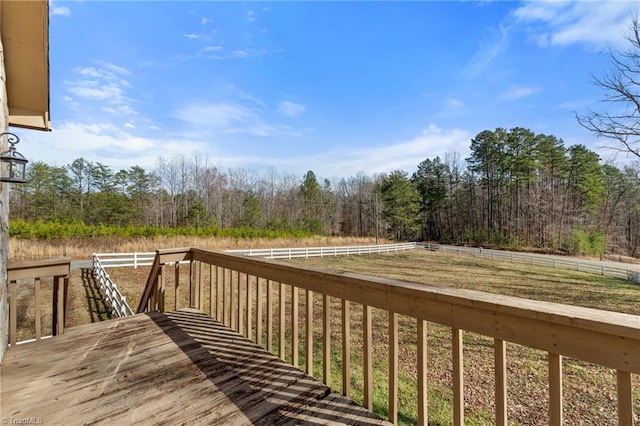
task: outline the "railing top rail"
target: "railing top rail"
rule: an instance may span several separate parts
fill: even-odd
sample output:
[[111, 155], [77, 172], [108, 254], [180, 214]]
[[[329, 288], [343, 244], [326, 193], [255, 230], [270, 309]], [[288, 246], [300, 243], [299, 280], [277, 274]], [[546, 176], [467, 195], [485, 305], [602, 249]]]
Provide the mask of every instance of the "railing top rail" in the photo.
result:
[[8, 261], [7, 268], [8, 280], [28, 279], [37, 277], [69, 275], [70, 271], [71, 257], [60, 257], [56, 258], [39, 260], [19, 261]]
[[433, 286], [347, 272], [338, 272], [304, 266], [294, 266], [281, 262], [216, 251], [192, 248], [192, 259], [291, 285], [336, 297], [406, 315], [557, 353], [640, 374], [640, 358], [636, 355], [640, 346], [640, 316], [520, 298], [470, 290], [442, 288]]
[[67, 264], [71, 263], [71, 257], [59, 257], [57, 258], [44, 259], [38, 260], [16, 261], [9, 261], [7, 264], [7, 270], [24, 269], [46, 266], [54, 266]]

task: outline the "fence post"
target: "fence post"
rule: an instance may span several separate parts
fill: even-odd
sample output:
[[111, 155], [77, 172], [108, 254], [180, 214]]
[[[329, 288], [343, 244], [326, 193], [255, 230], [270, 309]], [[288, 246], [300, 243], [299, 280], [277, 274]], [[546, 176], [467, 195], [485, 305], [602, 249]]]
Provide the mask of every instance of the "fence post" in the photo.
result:
[[133, 264], [134, 269], [137, 269], [137, 252], [134, 252], [133, 255], [133, 260], [134, 266]]

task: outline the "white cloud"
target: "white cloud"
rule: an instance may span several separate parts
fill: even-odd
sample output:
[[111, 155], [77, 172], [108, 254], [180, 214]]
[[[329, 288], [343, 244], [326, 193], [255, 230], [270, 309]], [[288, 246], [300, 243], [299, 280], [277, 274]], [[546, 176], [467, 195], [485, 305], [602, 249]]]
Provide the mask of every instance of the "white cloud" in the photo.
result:
[[128, 76], [132, 74], [129, 70], [123, 67], [110, 63], [105, 63], [104, 66], [107, 69], [113, 72], [114, 73], [126, 76]]
[[247, 12], [247, 22], [255, 22], [255, 15], [253, 10]]
[[74, 95], [76, 99], [80, 99], [86, 101], [100, 101], [100, 109], [110, 108], [109, 112], [113, 113], [130, 114], [135, 114], [135, 109], [130, 105], [131, 101], [126, 94], [126, 89], [130, 87], [130, 83], [120, 76], [130, 74], [129, 70], [114, 64], [105, 64], [104, 68], [90, 67], [77, 67], [73, 71], [77, 79], [65, 81], [65, 85], [70, 93]]
[[230, 54], [226, 55], [212, 55], [208, 58], [219, 60], [236, 59], [250, 58], [255, 57], [259, 57], [267, 54], [269, 51], [262, 49], [239, 49], [237, 50], [233, 50]]
[[32, 135], [29, 139], [29, 144], [20, 150], [31, 161], [43, 161], [49, 164], [65, 165], [77, 158], [82, 157], [90, 161], [98, 161], [115, 169], [126, 168], [136, 165], [150, 169], [154, 167], [160, 154], [171, 155], [187, 152], [201, 151], [206, 145], [198, 141], [169, 136], [158, 137], [140, 136], [131, 133], [133, 124], [121, 126], [106, 122], [88, 124], [77, 122], [66, 122], [59, 125], [54, 125], [54, 131], [49, 133], [44, 132]]
[[409, 140], [393, 142], [387, 145], [349, 151], [333, 152], [303, 159], [292, 159], [290, 166], [295, 167], [304, 164], [307, 169], [311, 169], [324, 176], [352, 176], [359, 171], [365, 171], [369, 174], [378, 173], [386, 173], [396, 170], [414, 171], [417, 165], [427, 158], [434, 158], [438, 155], [442, 160], [447, 154], [460, 153], [462, 158], [468, 155], [469, 142], [473, 135], [468, 131], [460, 129], [443, 129], [431, 123], [421, 134]]
[[296, 117], [302, 114], [306, 109], [304, 105], [288, 101], [281, 101], [278, 105], [277, 110], [279, 114], [284, 115], [290, 117]]
[[509, 42], [509, 34], [511, 27], [509, 26], [499, 25], [498, 32], [490, 36], [491, 40], [487, 41], [482, 41], [480, 47], [464, 68], [463, 73], [472, 76], [480, 74], [499, 54], [505, 50]]
[[541, 46], [554, 45], [565, 45], [581, 43], [597, 47], [601, 47], [609, 44], [619, 46], [625, 43], [624, 38], [632, 18], [638, 10], [638, 2], [614, 1], [592, 1], [570, 2], [540, 1], [527, 1], [514, 11], [514, 16], [516, 21], [520, 23], [529, 24], [533, 39]]
[[215, 132], [221, 134], [246, 134], [256, 136], [266, 136], [279, 135], [298, 136], [302, 135], [303, 130], [284, 125], [269, 122], [268, 113], [259, 100], [245, 99], [241, 102], [195, 102], [184, 106], [174, 111], [171, 116], [188, 124], [200, 132]]
[[183, 34], [183, 37], [193, 40], [202, 38], [202, 36], [194, 33], [189, 33], [187, 34]]
[[211, 46], [207, 46], [202, 49], [203, 52], [208, 52], [219, 51], [223, 49], [223, 47], [218, 45], [209, 45]]
[[201, 24], [205, 25], [209, 23], [213, 22], [213, 20], [206, 17], [202, 17], [200, 21]]
[[461, 100], [453, 98], [449, 98], [448, 100], [447, 98], [447, 105], [451, 108], [457, 109], [462, 108], [465, 106], [465, 103]]
[[71, 15], [71, 12], [69, 8], [65, 6], [56, 6], [52, 4], [50, 10], [50, 14], [53, 16], [64, 16], [66, 17]]
[[257, 119], [257, 114], [250, 108], [243, 105], [231, 103], [194, 103], [186, 106], [176, 111], [172, 115], [173, 117], [195, 126], [202, 127], [203, 129], [222, 130], [227, 129], [232, 125], [255, 122]]
[[501, 98], [507, 100], [514, 100], [524, 98], [532, 95], [540, 91], [536, 88], [532, 87], [512, 87], [506, 91], [501, 94]]

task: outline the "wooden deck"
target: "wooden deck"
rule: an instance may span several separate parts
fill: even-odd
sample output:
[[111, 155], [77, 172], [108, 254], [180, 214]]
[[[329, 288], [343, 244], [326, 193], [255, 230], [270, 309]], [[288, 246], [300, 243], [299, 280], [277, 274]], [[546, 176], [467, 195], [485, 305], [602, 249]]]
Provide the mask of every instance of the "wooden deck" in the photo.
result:
[[202, 313], [189, 309], [165, 313], [150, 313], [67, 329], [64, 335], [43, 341], [21, 345], [7, 351], [0, 367], [0, 416], [4, 419], [40, 418], [44, 424], [208, 424], [212, 425], [341, 424], [377, 425], [390, 424], [281, 360]]

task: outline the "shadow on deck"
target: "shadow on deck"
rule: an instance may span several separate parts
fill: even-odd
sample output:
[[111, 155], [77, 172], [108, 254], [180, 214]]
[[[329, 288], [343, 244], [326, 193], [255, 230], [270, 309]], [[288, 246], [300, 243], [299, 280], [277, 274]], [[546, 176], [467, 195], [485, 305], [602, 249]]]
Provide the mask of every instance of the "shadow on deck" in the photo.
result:
[[85, 294], [88, 313], [91, 321], [93, 323], [112, 318], [111, 309], [106, 299], [98, 281], [97, 281], [92, 268], [81, 268], [81, 274], [82, 284]]
[[276, 425], [281, 424], [349, 424], [372, 425], [389, 424], [343, 396], [332, 392], [328, 387], [293, 367], [199, 311], [187, 309], [166, 313], [151, 313], [72, 328], [63, 335], [50, 340], [17, 346], [6, 353], [1, 368], [1, 411], [4, 418], [20, 419], [37, 417], [47, 424], [80, 424], [84, 423], [143, 424], [175, 423]]

